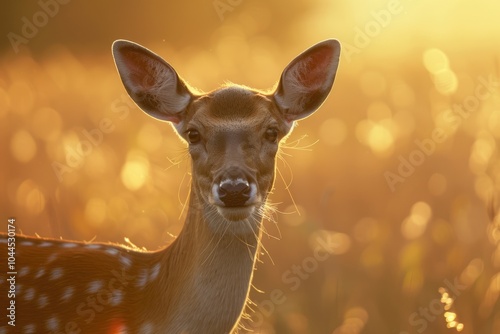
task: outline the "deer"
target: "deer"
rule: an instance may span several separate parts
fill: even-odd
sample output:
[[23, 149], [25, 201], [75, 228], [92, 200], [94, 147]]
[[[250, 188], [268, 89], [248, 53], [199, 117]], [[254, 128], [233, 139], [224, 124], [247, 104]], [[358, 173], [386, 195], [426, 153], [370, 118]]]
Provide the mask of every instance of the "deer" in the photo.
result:
[[[177, 134], [186, 145], [191, 159], [191, 182], [185, 221], [181, 231], [173, 242], [155, 251], [148, 251], [119, 244], [63, 240], [2, 233], [0, 237], [0, 256], [2, 268], [0, 275], [1, 300], [2, 320], [0, 324], [0, 334], [19, 333], [44, 333], [59, 334], [96, 333], [111, 334], [120, 333], [157, 334], [237, 333], [248, 302], [253, 274], [261, 243], [263, 221], [268, 211], [267, 199], [274, 185], [277, 155], [280, 145], [293, 129], [296, 122], [309, 116], [321, 106], [331, 91], [338, 67], [341, 47], [337, 40], [329, 39], [318, 43], [302, 52], [286, 66], [273, 90], [262, 91], [234, 84], [226, 84], [208, 93], [200, 93], [188, 85], [164, 59], [141, 45], [125, 40], [116, 40], [112, 46], [112, 52], [121, 81], [132, 100], [149, 116], [171, 124]], [[7, 270], [7, 253], [15, 250], [15, 263]]]

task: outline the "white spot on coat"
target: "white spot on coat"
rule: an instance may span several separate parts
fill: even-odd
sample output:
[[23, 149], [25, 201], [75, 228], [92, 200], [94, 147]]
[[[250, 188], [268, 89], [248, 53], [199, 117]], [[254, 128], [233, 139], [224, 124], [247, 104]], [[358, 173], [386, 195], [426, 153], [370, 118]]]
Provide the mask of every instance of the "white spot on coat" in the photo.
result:
[[63, 270], [60, 268], [56, 268], [54, 269], [53, 269], [50, 275], [50, 280], [56, 280], [62, 277], [63, 275]]
[[58, 331], [59, 327], [59, 319], [55, 317], [53, 317], [46, 320], [46, 328], [51, 331], [56, 332], [54, 331]]
[[161, 267], [160, 263], [157, 263], [151, 270], [149, 280], [149, 282], [151, 282], [157, 278]]
[[19, 273], [19, 277], [21, 277], [25, 276], [29, 273], [30, 269], [29, 267], [23, 267], [19, 270], [18, 275]]
[[35, 334], [36, 332], [36, 326], [33, 324], [28, 324], [23, 327], [23, 332], [21, 333], [28, 334]]
[[119, 254], [119, 251], [117, 249], [113, 248], [109, 248], [105, 250], [105, 252], [111, 255], [115, 256]]
[[58, 256], [58, 254], [56, 253], [52, 253], [47, 259], [46, 263], [50, 263], [54, 261]]
[[35, 293], [35, 289], [33, 288], [27, 288], [24, 294], [24, 300], [26, 301], [30, 301], [34, 299]]
[[70, 287], [72, 286], [65, 288], [60, 299], [62, 300], [60, 301], [68, 301], [73, 295], [75, 290], [74, 287]]
[[41, 277], [45, 274], [45, 268], [43, 268], [39, 269], [39, 270], [35, 276], [36, 280], [37, 279]]
[[123, 292], [120, 290], [114, 290], [113, 293], [112, 297], [110, 299], [110, 303], [112, 306], [116, 306], [122, 303], [123, 299]]
[[128, 269], [132, 264], [132, 262], [130, 258], [122, 255], [120, 257], [120, 261], [123, 266]]
[[45, 295], [41, 295], [38, 299], [38, 308], [44, 308], [49, 304], [48, 299], [49, 298]]
[[148, 281], [148, 269], [142, 269], [138, 276], [138, 278], [136, 282], [136, 286], [140, 288], [144, 288], [146, 285]]
[[150, 323], [145, 323], [143, 324], [142, 324], [139, 330], [139, 334], [148, 334], [153, 333], [154, 328], [152, 324]]
[[20, 242], [21, 247], [22, 246], [26, 246], [27, 247], [35, 245], [32, 243], [34, 242], [28, 241], [24, 241]]
[[88, 288], [87, 287], [87, 292], [92, 293], [96, 293], [100, 290], [101, 290], [104, 285], [104, 284], [101, 280], [97, 280], [97, 281], [90, 282]]
[[99, 244], [86, 244], [84, 247], [88, 249], [99, 249], [103, 246]]

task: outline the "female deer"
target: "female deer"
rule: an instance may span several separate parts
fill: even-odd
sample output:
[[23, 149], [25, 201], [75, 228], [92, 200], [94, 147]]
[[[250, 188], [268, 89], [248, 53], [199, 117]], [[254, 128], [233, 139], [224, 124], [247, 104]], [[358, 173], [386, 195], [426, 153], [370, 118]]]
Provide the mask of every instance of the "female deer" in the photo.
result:
[[[15, 281], [15, 298], [8, 301], [4, 298], [11, 286], [11, 275], [5, 276], [5, 269], [0, 273], [1, 309], [5, 311], [13, 299], [15, 304], [15, 326], [1, 322], [0, 334], [23, 333], [230, 333], [235, 331], [246, 303], [260, 240], [262, 219], [266, 209], [266, 199], [274, 181], [275, 159], [281, 139], [291, 131], [295, 121], [311, 114], [323, 103], [331, 89], [339, 61], [340, 45], [336, 40], [326, 40], [303, 52], [286, 67], [275, 91], [269, 94], [234, 85], [226, 86], [204, 95], [194, 95], [170, 65], [154, 53], [134, 43], [121, 40], [113, 43], [113, 52], [119, 74], [128, 93], [141, 109], [155, 118], [170, 122], [183, 140], [187, 142], [192, 160], [192, 182], [186, 221], [182, 231], [172, 244], [158, 251], [144, 252], [110, 244], [73, 242], [21, 236], [15, 236], [16, 264], [11, 271]], [[14, 241], [3, 234], [0, 239], [0, 254], [2, 266], [7, 262], [7, 249]]]

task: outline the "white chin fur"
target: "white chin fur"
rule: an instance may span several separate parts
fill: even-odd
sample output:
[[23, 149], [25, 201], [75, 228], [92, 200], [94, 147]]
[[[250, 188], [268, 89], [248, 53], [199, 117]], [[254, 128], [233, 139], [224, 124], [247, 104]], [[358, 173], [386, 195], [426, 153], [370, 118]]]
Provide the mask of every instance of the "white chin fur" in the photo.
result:
[[255, 207], [253, 206], [239, 207], [232, 208], [222, 207], [218, 206], [217, 209], [218, 213], [225, 219], [229, 221], [234, 222], [242, 221], [246, 219], [250, 218], [255, 211]]
[[256, 235], [260, 227], [261, 219], [256, 212], [258, 207], [254, 206], [246, 206], [248, 207], [231, 208], [217, 207], [217, 212], [221, 219], [212, 219], [208, 221], [208, 223], [213, 231], [220, 233], [236, 235], [247, 235], [251, 234]]

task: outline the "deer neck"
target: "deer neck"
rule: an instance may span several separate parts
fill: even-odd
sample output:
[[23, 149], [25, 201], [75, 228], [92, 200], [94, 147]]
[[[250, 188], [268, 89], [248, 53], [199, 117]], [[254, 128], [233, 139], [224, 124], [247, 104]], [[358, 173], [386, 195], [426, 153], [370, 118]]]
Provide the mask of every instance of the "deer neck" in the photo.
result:
[[[200, 333], [210, 329], [210, 333], [229, 333], [233, 331], [233, 325], [237, 324], [247, 300], [253, 270], [259, 245], [260, 234], [236, 236], [232, 234], [213, 231], [207, 223], [207, 214], [193, 192], [192, 194], [185, 224], [183, 229], [173, 244], [164, 251], [162, 262], [168, 264], [164, 267], [165, 287], [168, 292], [164, 297], [164, 303], [170, 311], [167, 319], [169, 333]], [[225, 223], [220, 216], [212, 214], [209, 219], [221, 219], [221, 224]], [[172, 277], [172, 273], [176, 273], [176, 277]]]

